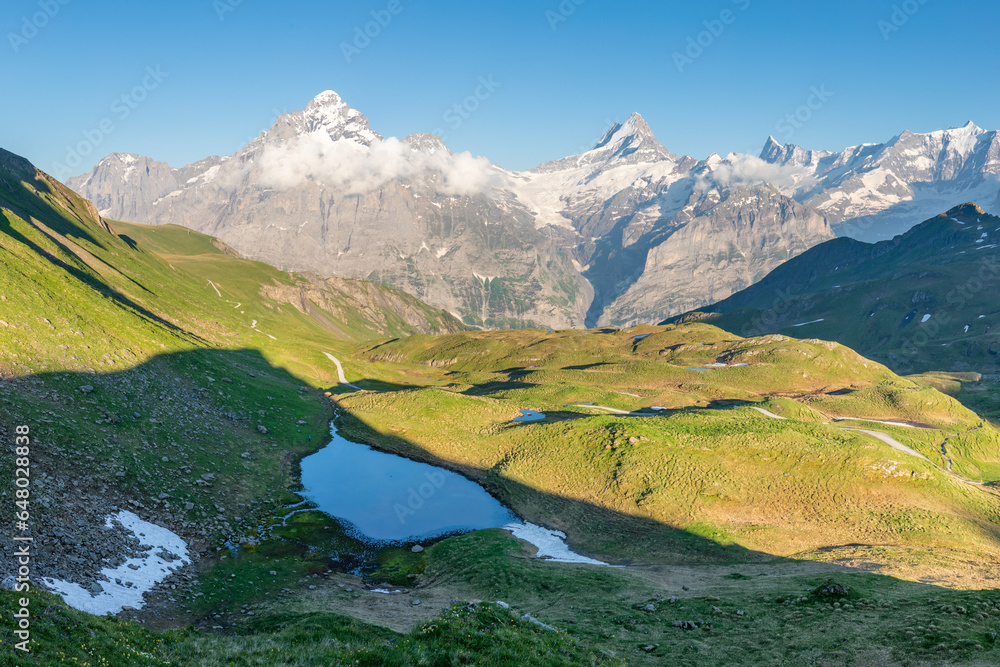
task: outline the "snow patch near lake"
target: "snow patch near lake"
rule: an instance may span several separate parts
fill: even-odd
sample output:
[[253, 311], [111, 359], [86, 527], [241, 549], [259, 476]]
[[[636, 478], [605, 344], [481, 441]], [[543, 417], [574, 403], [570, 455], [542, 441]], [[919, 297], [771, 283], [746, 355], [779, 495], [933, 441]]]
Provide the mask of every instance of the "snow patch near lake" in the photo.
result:
[[502, 526], [502, 529], [507, 530], [516, 537], [530, 543], [538, 549], [536, 557], [556, 562], [577, 563], [582, 563], [608, 566], [609, 564], [577, 554], [571, 551], [565, 542], [566, 535], [560, 531], [549, 530], [535, 524], [525, 523], [513, 523]]
[[747, 406], [756, 411], [759, 412], [767, 417], [778, 420], [787, 420], [787, 418], [782, 416], [777, 415], [763, 408], [755, 406]]
[[921, 323], [924, 323], [928, 321], [932, 316], [931, 314], [924, 314], [921, 320]]
[[[182, 538], [169, 530], [143, 520], [128, 510], [106, 517], [105, 526], [112, 529], [115, 518], [136, 536], [144, 547], [148, 547], [145, 556], [130, 559], [116, 568], [105, 568], [100, 572], [111, 581], [99, 583], [103, 592], [93, 594], [78, 584], [49, 578], [42, 579], [43, 583], [52, 591], [62, 596], [68, 606], [95, 615], [118, 614], [126, 605], [140, 610], [144, 605], [144, 595], [173, 571], [191, 562], [186, 544]], [[161, 557], [166, 552], [178, 558], [169, 561]]]

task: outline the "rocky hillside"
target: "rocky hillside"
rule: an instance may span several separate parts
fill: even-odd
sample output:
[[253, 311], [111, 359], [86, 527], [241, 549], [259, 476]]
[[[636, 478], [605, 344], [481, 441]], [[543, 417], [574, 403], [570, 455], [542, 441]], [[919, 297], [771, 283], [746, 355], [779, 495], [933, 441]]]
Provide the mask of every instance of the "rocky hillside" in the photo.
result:
[[[330, 91], [317, 96], [304, 110], [281, 116], [272, 128], [233, 156], [213, 157], [177, 170], [137, 155], [111, 154], [86, 175], [68, 181], [69, 186], [94, 199], [106, 215], [151, 224], [175, 223], [218, 236], [246, 256], [286, 268], [348, 278], [362, 278], [399, 288], [461, 317], [468, 324], [490, 328], [530, 325], [561, 327], [638, 322], [633, 306], [611, 306], [619, 298], [643, 301], [658, 316], [679, 312], [673, 289], [651, 289], [654, 271], [638, 295], [625, 296], [645, 270], [647, 254], [723, 198], [741, 202], [738, 214], [725, 223], [738, 229], [749, 270], [715, 262], [711, 287], [699, 275], [684, 276], [679, 288], [698, 304], [741, 288], [753, 274], [772, 268], [786, 256], [834, 236], [813, 211], [789, 207], [756, 239], [758, 226], [747, 221], [774, 217], [767, 204], [752, 197], [728, 198], [728, 188], [759, 185], [762, 181], [740, 167], [747, 157], [696, 159], [670, 154], [638, 113], [617, 124], [589, 151], [521, 172], [506, 171], [470, 154], [452, 154], [439, 138], [424, 133], [399, 140], [374, 133], [363, 115]], [[683, 241], [660, 251], [660, 257], [684, 246]]]
[[[617, 324], [641, 321], [655, 321], [658, 313], [683, 311], [756, 283], [778, 263], [796, 256], [814, 246], [818, 239], [831, 237], [829, 226], [821, 215], [766, 185], [727, 189], [719, 194], [720, 200], [695, 208], [696, 216], [671, 234], [669, 230], [653, 230], [652, 235], [661, 234], [664, 240], [651, 243], [644, 262], [632, 265], [642, 272], [627, 290], [604, 308], [600, 323]], [[620, 251], [625, 258], [629, 253], [626, 248]]]

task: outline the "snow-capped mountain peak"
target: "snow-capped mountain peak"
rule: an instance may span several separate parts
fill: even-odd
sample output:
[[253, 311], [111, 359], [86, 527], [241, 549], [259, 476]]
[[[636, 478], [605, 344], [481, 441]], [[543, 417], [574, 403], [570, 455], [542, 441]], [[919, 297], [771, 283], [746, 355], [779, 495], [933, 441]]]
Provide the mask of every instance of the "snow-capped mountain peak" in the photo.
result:
[[678, 158], [670, 153], [657, 141], [653, 132], [649, 125], [639, 113], [632, 113], [624, 123], [615, 123], [604, 136], [586, 155], [599, 156], [606, 160], [614, 158], [621, 159], [636, 156], [629, 162], [651, 162], [665, 159], [674, 161]]
[[[989, 205], [996, 200], [1000, 177], [1000, 135], [995, 131], [982, 130], [971, 121], [960, 127], [923, 133], [905, 131], [882, 144], [864, 144], [847, 148], [838, 153], [806, 150], [793, 144], [780, 145], [771, 137], [764, 147], [760, 158], [773, 164], [801, 168], [806, 176], [794, 197], [825, 214], [834, 224], [856, 219], [861, 221], [844, 227], [840, 232], [862, 240], [876, 241], [906, 231], [914, 220], [924, 219], [952, 206], [958, 201], [981, 201]], [[874, 216], [878, 216], [878, 225], [873, 224]]]
[[603, 170], [610, 169], [625, 165], [636, 165], [662, 163], [675, 164], [680, 159], [658, 142], [649, 126], [640, 114], [634, 112], [623, 122], [614, 123], [596, 145], [586, 152], [558, 160], [541, 164], [533, 172], [545, 173], [559, 171], [582, 169], [587, 170], [586, 179], [592, 178]]
[[335, 91], [327, 90], [318, 95], [301, 111], [297, 111], [281, 115], [266, 135], [267, 141], [276, 140], [281, 141], [308, 134], [325, 134], [335, 141], [345, 139], [366, 146], [382, 139], [380, 135], [370, 129], [367, 118], [359, 111], [350, 107]]
[[450, 152], [443, 140], [440, 136], [429, 133], [414, 133], [405, 137], [402, 141], [415, 150], [433, 153], [441, 151]]
[[782, 153], [783, 145], [776, 140], [773, 135], [770, 135], [767, 140], [760, 154], [761, 159], [769, 161], [773, 161]]
[[596, 150], [608, 145], [616, 144], [631, 138], [635, 141], [640, 141], [644, 139], [656, 140], [654, 134], [648, 124], [639, 113], [633, 112], [624, 123], [615, 123], [598, 143], [594, 146], [592, 150]]
[[306, 108], [328, 106], [340, 107], [347, 106], [343, 101], [339, 94], [332, 90], [325, 90], [314, 97], [309, 103]]

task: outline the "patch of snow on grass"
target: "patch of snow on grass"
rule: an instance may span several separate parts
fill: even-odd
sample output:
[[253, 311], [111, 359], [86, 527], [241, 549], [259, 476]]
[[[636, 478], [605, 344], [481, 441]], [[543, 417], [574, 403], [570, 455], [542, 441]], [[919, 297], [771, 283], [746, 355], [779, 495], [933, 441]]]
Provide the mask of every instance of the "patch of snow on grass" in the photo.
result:
[[755, 406], [748, 406], [752, 409], [757, 411], [769, 418], [780, 420], [787, 420], [787, 418], [775, 414], [763, 408]]
[[603, 562], [577, 554], [571, 551], [565, 542], [566, 535], [560, 531], [549, 530], [535, 524], [525, 523], [513, 523], [502, 526], [503, 530], [508, 530], [516, 537], [530, 543], [538, 549], [536, 557], [556, 562], [575, 563], [582, 563], [598, 565], [609, 565]]
[[[49, 589], [62, 596], [68, 606], [95, 615], [118, 614], [126, 605], [138, 609], [144, 606], [144, 595], [173, 571], [190, 562], [187, 546], [183, 539], [170, 530], [145, 521], [130, 511], [122, 511], [106, 518], [105, 525], [110, 529], [114, 518], [141, 540], [141, 544], [148, 548], [145, 556], [128, 560], [117, 568], [105, 568], [100, 572], [111, 581], [99, 583], [103, 591], [94, 595], [78, 584], [49, 578], [42, 579]], [[178, 557], [169, 561], [160, 556], [166, 552]]]

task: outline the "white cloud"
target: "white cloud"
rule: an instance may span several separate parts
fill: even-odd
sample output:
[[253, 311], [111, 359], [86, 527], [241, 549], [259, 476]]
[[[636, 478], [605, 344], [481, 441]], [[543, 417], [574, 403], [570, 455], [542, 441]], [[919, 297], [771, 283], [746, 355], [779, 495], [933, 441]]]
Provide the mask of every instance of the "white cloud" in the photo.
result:
[[483, 193], [491, 187], [504, 185], [505, 178], [486, 158], [474, 156], [467, 152], [453, 154], [446, 151], [415, 150], [403, 141], [393, 138], [377, 141], [368, 147], [346, 139], [335, 140], [323, 131], [300, 136], [286, 143], [268, 146], [260, 157], [261, 181], [263, 185], [281, 189], [293, 188], [308, 181], [318, 182], [331, 187], [342, 188], [353, 194], [370, 192], [390, 181], [400, 179], [414, 182], [417, 187], [450, 195], [469, 195]]
[[814, 186], [818, 180], [806, 169], [798, 166], [773, 164], [751, 155], [732, 153], [699, 176], [696, 188], [704, 190], [716, 187], [726, 188], [744, 185], [769, 184], [784, 194], [790, 194], [808, 189]]

